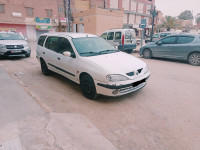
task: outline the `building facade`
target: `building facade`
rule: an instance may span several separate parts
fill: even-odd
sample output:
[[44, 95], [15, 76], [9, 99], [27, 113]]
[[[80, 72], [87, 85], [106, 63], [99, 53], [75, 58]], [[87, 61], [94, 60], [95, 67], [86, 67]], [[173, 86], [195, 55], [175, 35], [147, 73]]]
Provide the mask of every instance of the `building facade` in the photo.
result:
[[57, 0], [27, 0], [0, 0], [0, 31], [13, 31], [20, 32], [26, 37], [30, 40], [36, 40], [39, 35], [45, 32], [47, 32], [55, 30], [55, 27], [58, 26], [58, 9]]
[[[71, 32], [85, 32], [100, 35], [106, 30], [113, 28], [121, 28], [126, 27], [135, 29], [139, 36], [141, 29], [139, 26], [141, 19], [146, 19], [147, 25], [147, 31], [150, 27], [148, 26], [151, 25], [151, 17], [150, 12], [154, 6], [155, 0], [150, 1], [148, 0], [70, 0], [71, 4]], [[66, 17], [64, 4], [64, 0], [4, 0], [0, 0], [0, 31], [13, 31], [20, 32], [26, 37], [30, 40], [36, 40], [40, 34], [47, 32], [62, 31], [66, 31], [67, 22]], [[66, 7], [67, 5], [69, 0], [66, 0]]]

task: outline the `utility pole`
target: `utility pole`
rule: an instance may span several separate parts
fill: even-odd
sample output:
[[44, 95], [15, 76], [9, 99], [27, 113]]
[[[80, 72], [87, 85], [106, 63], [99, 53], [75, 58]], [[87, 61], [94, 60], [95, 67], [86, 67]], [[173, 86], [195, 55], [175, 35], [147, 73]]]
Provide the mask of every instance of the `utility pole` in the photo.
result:
[[71, 32], [71, 28], [70, 30], [71, 26], [71, 13], [70, 0], [67, 0], [67, 31], [70, 32]]
[[64, 11], [66, 22], [66, 27], [68, 22], [67, 19], [67, 15], [66, 4], [66, 0], [63, 0], [64, 4]]
[[151, 14], [153, 18], [152, 23], [151, 37], [151, 40], [150, 40], [152, 43], [152, 39], [154, 31], [154, 26], [155, 16], [157, 16], [156, 7], [154, 5], [153, 7], [154, 7], [152, 12], [151, 10]]

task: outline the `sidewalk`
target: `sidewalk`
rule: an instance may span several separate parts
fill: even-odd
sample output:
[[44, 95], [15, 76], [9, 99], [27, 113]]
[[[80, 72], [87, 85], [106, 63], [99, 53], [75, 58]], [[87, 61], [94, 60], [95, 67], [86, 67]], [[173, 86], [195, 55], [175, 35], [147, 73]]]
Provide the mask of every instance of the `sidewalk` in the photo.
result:
[[26, 93], [22, 87], [17, 84], [15, 80], [10, 77], [4, 70], [0, 65], [0, 150], [117, 150], [100, 132], [85, 116], [79, 114], [69, 113], [48, 113], [43, 110], [34, 100], [31, 96]]

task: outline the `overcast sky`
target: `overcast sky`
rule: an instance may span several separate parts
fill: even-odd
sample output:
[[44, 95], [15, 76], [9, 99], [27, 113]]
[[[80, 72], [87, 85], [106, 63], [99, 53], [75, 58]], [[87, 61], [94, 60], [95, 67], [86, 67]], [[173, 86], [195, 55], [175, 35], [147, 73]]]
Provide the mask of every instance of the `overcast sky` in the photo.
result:
[[156, 8], [164, 13], [164, 15], [177, 16], [182, 12], [185, 10], [189, 10], [193, 11], [193, 15], [196, 16], [198, 12], [199, 14], [200, 12], [200, 0], [155, 0], [156, 2]]

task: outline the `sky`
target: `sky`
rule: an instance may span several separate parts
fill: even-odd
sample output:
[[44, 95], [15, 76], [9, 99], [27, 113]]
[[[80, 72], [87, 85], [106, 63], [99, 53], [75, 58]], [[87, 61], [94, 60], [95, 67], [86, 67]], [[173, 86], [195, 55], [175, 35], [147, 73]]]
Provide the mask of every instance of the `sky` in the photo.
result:
[[168, 15], [176, 17], [177, 16], [182, 12], [186, 10], [191, 10], [193, 13], [194, 17], [198, 14], [196, 13], [200, 13], [200, 0], [155, 0], [156, 2], [156, 9], [160, 10], [165, 16]]

